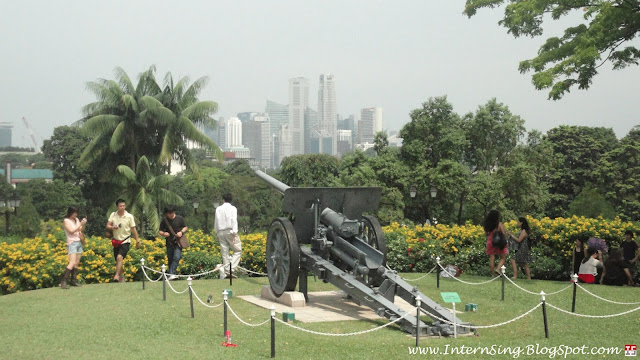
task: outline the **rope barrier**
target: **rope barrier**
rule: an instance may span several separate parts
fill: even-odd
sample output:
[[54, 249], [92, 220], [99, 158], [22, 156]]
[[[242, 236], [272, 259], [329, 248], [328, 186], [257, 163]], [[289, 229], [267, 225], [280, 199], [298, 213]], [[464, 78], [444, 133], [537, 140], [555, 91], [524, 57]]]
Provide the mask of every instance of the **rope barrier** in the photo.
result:
[[[160, 274], [161, 274], [158, 279], [154, 280], [151, 279], [146, 273], [145, 268], [147, 267], [143, 266], [142, 265], [142, 270], [145, 277], [146, 277], [148, 281], [153, 282], [157, 282], [161, 280], [163, 276], [161, 272]], [[148, 269], [151, 270], [153, 269]]]
[[165, 280], [171, 289], [173, 291], [177, 294], [182, 294], [188, 291], [189, 287], [188, 287], [183, 291], [179, 292], [175, 290], [172, 286], [170, 281], [169, 280]]
[[434, 265], [434, 266], [429, 272], [418, 278], [414, 279], [409, 279], [401, 277], [400, 278], [406, 281], [410, 281], [408, 282], [414, 281], [418, 281], [424, 278], [428, 275], [430, 274], [436, 269], [437, 265]]
[[234, 311], [225, 299], [224, 304], [225, 302], [227, 306], [233, 315], [242, 323], [248, 326], [253, 327], [258, 327], [265, 324], [270, 321], [270, 318], [263, 322], [258, 324], [251, 324], [246, 322], [239, 317]]
[[568, 311], [555, 306], [547, 302], [546, 304], [552, 308], [553, 308], [559, 311], [567, 314], [570, 315], [581, 317], [592, 318], [608, 318], [620, 316], [640, 310], [640, 307], [626, 311], [621, 313], [608, 315], [590, 315], [574, 313]]
[[256, 272], [245, 268], [240, 266], [237, 266], [237, 268], [243, 270], [245, 272], [258, 275], [261, 276], [268, 276], [268, 274], [264, 273]]
[[302, 328], [289, 323], [277, 318], [274, 319], [294, 329], [301, 331], [317, 335], [330, 336], [350, 336], [359, 335], [379, 330], [383, 328], [391, 325], [407, 317], [411, 313], [406, 313], [400, 317], [381, 326], [371, 329], [357, 332], [349, 333], [326, 333], [314, 331]]
[[[536, 293], [523, 288], [517, 284], [510, 278], [505, 276], [506, 279], [519, 289], [529, 294], [533, 295], [540, 296], [540, 293]], [[574, 284], [569, 284], [569, 285], [562, 289], [551, 293], [545, 293], [546, 296], [553, 295], [557, 294], [564, 291], [572, 286]]]
[[203, 302], [197, 295], [195, 291], [192, 287], [192, 292], [195, 297], [200, 303], [206, 307], [211, 308], [216, 308], [224, 304], [224, 301], [219, 304], [215, 305], [209, 305]]
[[468, 325], [456, 324], [445, 319], [440, 318], [423, 309], [420, 310], [425, 313], [434, 319], [442, 322], [457, 326], [471, 329], [473, 328], [477, 329], [486, 328], [491, 328], [500, 326], [505, 325], [518, 320], [526, 316], [541, 306], [542, 306], [542, 301], [535, 306], [535, 307], [513, 319], [501, 323], [490, 325], [476, 325], [472, 326]]
[[219, 264], [213, 269], [202, 273], [190, 275], [178, 275], [180, 274], [172, 275], [178, 277], [183, 277], [187, 278], [188, 277], [192, 277], [192, 278], [206, 275], [214, 272], [219, 270], [223, 265], [221, 264]]
[[449, 273], [445, 268], [441, 267], [443, 266], [439, 263], [436, 264], [446, 273], [452, 278], [462, 283], [470, 285], [481, 285], [492, 282], [499, 278], [499, 276], [493, 278], [487, 281], [475, 283], [462, 280], [456, 277], [454, 276], [456, 275]]
[[601, 297], [597, 295], [592, 293], [585, 288], [579, 284], [577, 284], [578, 287], [589, 294], [599, 299], [610, 303], [622, 305], [635, 305], [640, 304], [640, 302], [618, 302], [606, 299]]

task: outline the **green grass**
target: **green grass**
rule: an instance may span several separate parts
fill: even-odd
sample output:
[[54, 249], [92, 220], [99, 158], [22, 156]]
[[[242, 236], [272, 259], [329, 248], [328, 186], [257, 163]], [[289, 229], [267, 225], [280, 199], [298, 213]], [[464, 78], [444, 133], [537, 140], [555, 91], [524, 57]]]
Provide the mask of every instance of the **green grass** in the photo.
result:
[[[236, 348], [222, 348], [223, 308], [209, 309], [195, 302], [195, 318], [191, 319], [188, 294], [176, 295], [168, 288], [167, 301], [162, 301], [162, 283], [147, 283], [147, 289], [143, 291], [140, 283], [85, 285], [67, 290], [52, 288], [0, 296], [0, 359], [111, 359], [115, 358], [142, 359], [195, 358], [264, 359], [270, 358], [270, 329], [268, 324], [255, 328], [246, 327], [229, 314], [229, 325]], [[640, 311], [616, 318], [598, 319], [576, 318], [548, 308], [550, 338], [545, 340], [541, 308], [526, 317], [506, 326], [478, 331], [478, 336], [451, 338], [423, 338], [420, 345], [437, 347], [444, 352], [445, 345], [478, 347], [539, 345], [544, 346], [603, 346], [623, 349], [624, 344], [640, 344]], [[314, 336], [276, 323], [276, 359], [392, 359], [409, 357], [408, 348], [415, 346], [415, 340], [394, 325], [365, 335], [342, 337]], [[500, 301], [500, 279], [483, 286], [465, 285], [451, 279], [442, 279], [440, 289], [435, 287], [435, 278], [432, 274], [418, 282], [418, 288], [433, 300], [440, 301], [440, 291], [457, 291], [464, 302], [457, 307], [464, 309], [464, 303], [478, 303], [479, 312], [460, 314], [461, 319], [480, 325], [494, 324], [511, 319], [535, 306], [540, 297], [527, 294], [506, 283], [505, 301]], [[234, 281], [231, 306], [246, 322], [259, 323], [269, 318], [269, 311], [241, 300], [236, 296], [260, 294], [260, 286], [268, 282], [263, 278], [242, 278]], [[323, 332], [346, 333], [369, 329], [384, 324], [386, 320], [320, 323], [295, 323], [301, 327]], [[596, 315], [619, 313], [639, 306], [608, 304], [592, 297], [578, 289], [577, 312]], [[587, 287], [593, 292], [609, 299], [628, 302], [640, 301], [640, 288], [593, 286]], [[228, 282], [216, 280], [200, 280], [193, 283], [193, 288], [203, 300], [210, 294], [214, 295], [214, 303], [220, 303], [222, 290], [229, 287]], [[553, 292], [566, 286], [569, 282], [531, 281], [519, 280], [518, 284], [533, 291]], [[570, 310], [572, 289], [547, 298], [551, 304]], [[511, 359], [513, 356], [450, 355], [427, 358], [438, 359]], [[566, 357], [570, 359], [617, 359], [625, 356], [580, 355]], [[309, 284], [310, 291], [333, 290], [333, 286], [311, 280]], [[484, 281], [488, 278], [462, 275], [466, 281]], [[529, 356], [521, 355], [520, 359], [549, 359], [548, 355]], [[186, 281], [172, 282], [177, 290], [186, 289]], [[417, 278], [419, 274], [405, 274], [409, 278]]]

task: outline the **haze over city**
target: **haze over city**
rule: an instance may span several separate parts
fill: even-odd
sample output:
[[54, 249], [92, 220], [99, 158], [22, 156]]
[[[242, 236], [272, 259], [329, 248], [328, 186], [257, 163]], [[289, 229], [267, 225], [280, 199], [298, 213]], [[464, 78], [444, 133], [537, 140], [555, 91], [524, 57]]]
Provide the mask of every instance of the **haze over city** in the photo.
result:
[[[69, 1], [63, 2], [26, 1], [0, 3], [0, 46], [4, 55], [0, 59], [1, 88], [0, 121], [14, 123], [13, 146], [33, 146], [20, 119], [24, 116], [29, 120], [39, 142], [50, 137], [55, 127], [70, 124], [81, 118], [81, 107], [95, 100], [85, 87], [86, 82], [101, 78], [112, 79], [115, 66], [121, 66], [132, 78], [155, 63], [159, 80], [170, 70], [175, 77], [188, 76], [194, 80], [204, 75], [210, 78], [209, 84], [201, 93], [201, 100], [215, 100], [220, 106], [215, 118], [236, 116], [239, 112], [264, 112], [267, 100], [288, 104], [289, 79], [299, 77], [309, 78], [311, 108], [316, 108], [320, 74], [334, 74], [337, 112], [343, 119], [353, 114], [358, 120], [362, 108], [379, 107], [383, 109], [383, 129], [398, 130], [410, 119], [408, 113], [430, 97], [446, 95], [459, 115], [471, 111], [495, 97], [524, 119], [526, 128], [544, 131], [563, 124], [612, 127], [619, 138], [639, 123], [636, 101], [640, 88], [638, 67], [613, 72], [607, 63], [588, 91], [575, 89], [559, 101], [547, 101], [547, 92], [534, 90], [530, 73], [520, 74], [517, 69], [518, 61], [534, 57], [545, 37], [515, 39], [497, 24], [502, 14], [502, 9], [482, 11], [470, 20], [463, 15], [464, 1], [436, 0], [426, 2], [358, 1], [296, 1], [278, 0], [269, 2], [247, 1], [221, 2], [120, 1], [100, 2]], [[571, 20], [562, 20], [550, 28], [550, 34], [572, 24]]]

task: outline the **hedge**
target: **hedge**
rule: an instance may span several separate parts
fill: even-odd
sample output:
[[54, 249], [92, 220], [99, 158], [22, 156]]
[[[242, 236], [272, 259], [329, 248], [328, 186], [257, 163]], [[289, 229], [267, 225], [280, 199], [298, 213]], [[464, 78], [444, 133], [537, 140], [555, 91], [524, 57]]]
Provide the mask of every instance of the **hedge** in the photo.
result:
[[[481, 226], [468, 223], [464, 225], [408, 226], [395, 223], [382, 228], [386, 236], [388, 267], [403, 272], [428, 272], [435, 264], [435, 257], [440, 255], [442, 264], [454, 264], [466, 272], [481, 275], [489, 275], [488, 258], [485, 252], [486, 237]], [[594, 219], [574, 216], [570, 218], [540, 219], [528, 218], [537, 245], [531, 249], [534, 260], [531, 266], [533, 278], [563, 280], [568, 279], [571, 266], [571, 250], [576, 239], [584, 240], [595, 236], [606, 240], [610, 248], [619, 246], [627, 229], [639, 230], [634, 224], [617, 219], [609, 221], [601, 218]], [[46, 235], [25, 239], [21, 242], [12, 244], [0, 243], [0, 287], [2, 294], [56, 286], [67, 263], [65, 234], [58, 224], [44, 227]], [[100, 237], [89, 237], [80, 265], [80, 276], [86, 284], [110, 282], [116, 269], [110, 240]], [[193, 274], [209, 270], [220, 262], [219, 246], [215, 237], [198, 230], [189, 232], [190, 248], [185, 251], [177, 271], [181, 274]], [[140, 259], [144, 256], [147, 266], [156, 269], [167, 263], [164, 239], [158, 238], [144, 241], [141, 250], [132, 247], [125, 261], [125, 281], [138, 281], [143, 277], [139, 270]], [[257, 272], [265, 272], [266, 233], [256, 233], [242, 236], [243, 253], [241, 266]], [[517, 233], [516, 221], [504, 223], [508, 230]]]

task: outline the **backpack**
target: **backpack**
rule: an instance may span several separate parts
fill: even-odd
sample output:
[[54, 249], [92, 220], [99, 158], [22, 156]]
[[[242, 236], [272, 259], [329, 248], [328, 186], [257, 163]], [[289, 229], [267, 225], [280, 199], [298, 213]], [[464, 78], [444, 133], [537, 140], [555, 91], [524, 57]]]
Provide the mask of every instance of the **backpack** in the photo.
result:
[[505, 248], [507, 244], [507, 242], [506, 238], [502, 232], [497, 229], [493, 232], [491, 239], [493, 247], [501, 250]]

